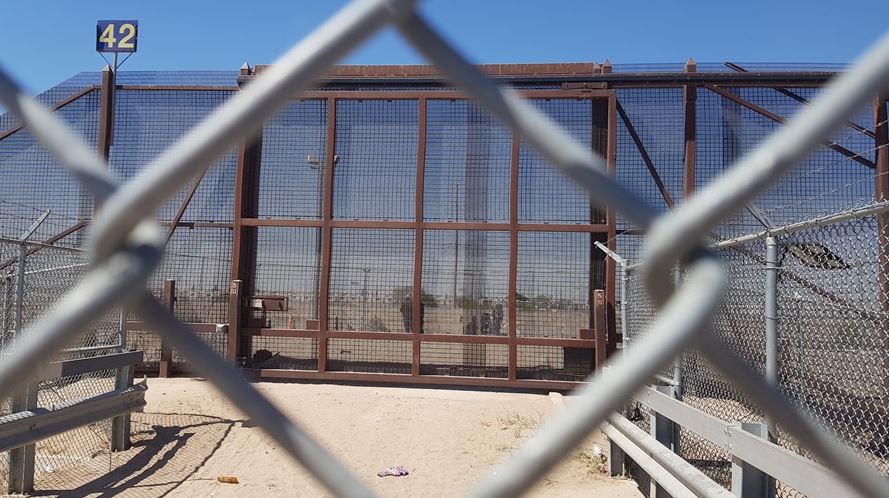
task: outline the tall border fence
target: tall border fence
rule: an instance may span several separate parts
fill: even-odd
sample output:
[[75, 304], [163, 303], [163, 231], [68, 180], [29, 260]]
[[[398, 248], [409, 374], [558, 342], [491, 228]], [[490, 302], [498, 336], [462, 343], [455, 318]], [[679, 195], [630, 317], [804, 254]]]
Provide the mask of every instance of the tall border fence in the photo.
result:
[[[815, 384], [833, 387], [823, 372], [798, 380], [785, 370], [778, 379], [759, 375], [753, 321], [758, 292], [741, 277], [749, 261], [707, 244], [873, 204], [885, 198], [889, 160], [885, 102], [880, 94], [889, 73], [889, 40], [878, 45], [848, 72], [786, 70], [730, 64], [708, 70], [690, 62], [682, 70], [621, 72], [609, 64], [471, 67], [404, 0], [365, 0], [350, 5], [272, 66], [243, 69], [237, 86], [121, 84], [106, 70], [99, 89], [81, 89], [56, 102], [56, 117], [30, 101], [5, 73], [0, 73], [0, 98], [28, 127], [9, 119], [0, 141], [8, 149], [6, 175], [68, 167], [74, 178], [48, 175], [43, 205], [34, 205], [35, 191], [17, 187], [16, 176], [4, 178], [6, 205], [61, 213], [76, 225], [90, 224], [92, 269], [10, 349], [0, 368], [0, 395], [9, 395], [43, 361], [115, 304], [125, 303], [130, 321], [161, 335], [159, 368], [178, 354], [190, 368], [205, 374], [335, 494], [363, 496], [370, 492], [252, 388], [221, 355], [219, 335], [227, 337], [224, 353], [261, 376], [554, 388], [576, 387], [601, 355], [616, 350], [618, 308], [615, 263], [594, 249], [596, 242], [640, 264], [647, 296], [658, 310], [626, 351], [609, 359], [609, 373], [591, 376], [572, 407], [559, 414], [478, 487], [479, 496], [513, 496], [525, 490], [656, 374], [681, 387], [682, 376], [705, 379], [694, 392], [722, 403], [729, 382], [760, 408], [783, 439], [795, 441], [862, 495], [889, 495], [885, 478], [823, 430], [793, 397]], [[324, 69], [377, 29], [390, 23], [437, 66]], [[777, 283], [804, 272], [791, 258], [814, 271], [845, 270], [852, 258], [825, 236], [820, 240], [783, 243], [786, 266], [770, 270]], [[828, 347], [822, 331], [843, 322], [837, 310], [807, 325], [822, 332], [793, 352], [802, 372], [814, 351]], [[703, 355], [693, 368], [674, 358], [689, 346]], [[818, 308], [810, 287], [802, 286], [800, 309]], [[876, 257], [881, 291], [887, 274], [882, 248]], [[569, 379], [555, 378], [574, 362], [586, 366]], [[549, 328], [554, 324], [578, 342], [569, 345]], [[858, 317], [865, 306], [854, 302], [843, 317]], [[807, 402], [830, 406], [825, 396], [807, 394]], [[485, 111], [456, 103], [471, 96]], [[779, 381], [798, 390], [781, 394]], [[766, 260], [782, 264], [779, 251]], [[831, 396], [855, 392], [838, 387]], [[458, 94], [443, 78], [465, 89]]]

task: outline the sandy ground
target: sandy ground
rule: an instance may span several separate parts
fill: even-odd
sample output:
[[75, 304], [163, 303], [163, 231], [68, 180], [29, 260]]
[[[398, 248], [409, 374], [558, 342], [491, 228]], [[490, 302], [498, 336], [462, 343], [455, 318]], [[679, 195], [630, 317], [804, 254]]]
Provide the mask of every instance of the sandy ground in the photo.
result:
[[[546, 417], [559, 408], [547, 395], [470, 391], [284, 383], [256, 383], [257, 387], [340, 459], [346, 466], [382, 496], [460, 496], [490, 470], [492, 465], [504, 459]], [[142, 497], [177, 496], [324, 496], [328, 494], [305, 471], [286, 456], [261, 430], [251, 425], [240, 411], [221, 397], [209, 382], [187, 378], [150, 379], [145, 413], [134, 414], [134, 448], [111, 456], [111, 473], [97, 471], [85, 476], [82, 466], [76, 475], [57, 472], [51, 482], [37, 483], [45, 495], [106, 497], [116, 495]], [[592, 447], [597, 443], [607, 450], [601, 435], [597, 434], [535, 487], [531, 496], [596, 496], [641, 497], [632, 481], [607, 477], [596, 469]], [[378, 478], [375, 474], [384, 467], [403, 464], [410, 472], [410, 476]], [[239, 484], [222, 484], [216, 480], [220, 475], [237, 477]], [[95, 457], [108, 462], [108, 455]]]

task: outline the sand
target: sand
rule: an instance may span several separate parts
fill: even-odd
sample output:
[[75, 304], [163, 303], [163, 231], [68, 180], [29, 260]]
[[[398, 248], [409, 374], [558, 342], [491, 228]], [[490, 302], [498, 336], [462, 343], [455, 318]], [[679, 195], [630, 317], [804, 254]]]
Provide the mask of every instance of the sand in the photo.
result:
[[[549, 415], [560, 408], [545, 394], [501, 393], [431, 389], [262, 382], [254, 385], [340, 459], [355, 474], [381, 496], [463, 496], [497, 462], [502, 460]], [[92, 475], [55, 475], [51, 487], [40, 494], [75, 496], [174, 496], [328, 496], [304, 469], [290, 460], [259, 428], [253, 426], [237, 408], [220, 396], [209, 382], [191, 378], [150, 379], [145, 413], [134, 414], [134, 448], [111, 456], [112, 472], [96, 472]], [[591, 458], [594, 443], [608, 451], [602, 435], [596, 434], [533, 489], [531, 496], [641, 496], [631, 480], [610, 478], [597, 470]], [[386, 466], [402, 465], [410, 471], [410, 476], [378, 478], [375, 474]], [[218, 483], [217, 476], [236, 476], [238, 484]]]

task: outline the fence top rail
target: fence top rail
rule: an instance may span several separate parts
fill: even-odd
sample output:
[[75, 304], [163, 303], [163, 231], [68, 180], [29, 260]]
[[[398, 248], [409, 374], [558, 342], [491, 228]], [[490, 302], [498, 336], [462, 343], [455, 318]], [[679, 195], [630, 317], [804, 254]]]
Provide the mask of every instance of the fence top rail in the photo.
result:
[[[878, 202], [870, 205], [849, 210], [844, 212], [811, 219], [778, 227], [773, 227], [757, 232], [718, 241], [710, 245], [710, 249], [726, 249], [769, 237], [776, 237], [790, 234], [843, 222], [872, 216], [889, 211], [889, 200]], [[641, 263], [631, 263], [609, 250], [605, 253], [616, 259], [625, 271], [633, 271], [640, 268]]]
[[841, 213], [830, 215], [772, 228], [742, 236], [720, 241], [710, 246], [715, 249], [720, 249], [732, 247], [757, 240], [789, 234], [842, 222], [876, 215], [889, 210], [889, 201], [882, 201], [868, 206], [852, 209]]
[[[613, 86], [647, 84], [678, 85], [691, 84], [722, 84], [745, 85], [765, 84], [787, 86], [799, 85], [804, 86], [821, 85], [839, 73], [831, 70], [813, 71], [801, 70], [731, 72], [725, 71], [700, 71], [694, 72], [645, 70], [622, 72], [611, 72], [610, 64], [600, 65], [594, 62], [578, 62], [572, 63], [516, 64], [481, 64], [476, 67], [489, 77], [516, 82], [600, 82]], [[445, 76], [439, 67], [432, 65], [419, 64], [415, 65], [340, 65], [329, 68], [321, 79], [328, 83], [366, 83], [373, 82], [396, 83], [400, 82], [415, 83], [442, 83]], [[260, 64], [238, 78], [239, 84], [248, 81], [257, 75], [268, 70], [272, 65]]]

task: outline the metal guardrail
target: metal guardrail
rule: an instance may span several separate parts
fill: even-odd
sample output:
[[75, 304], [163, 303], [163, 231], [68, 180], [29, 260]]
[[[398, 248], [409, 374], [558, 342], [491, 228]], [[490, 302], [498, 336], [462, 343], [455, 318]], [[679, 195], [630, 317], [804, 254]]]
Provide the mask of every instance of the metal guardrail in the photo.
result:
[[629, 457], [645, 470], [655, 484], [673, 497], [690, 496], [714, 498], [727, 498], [734, 495], [668, 448], [654, 437], [649, 435], [622, 416], [615, 414], [602, 427], [603, 432], [609, 439], [611, 445], [610, 456], [610, 466], [612, 475], [624, 474], [624, 458]]
[[[38, 367], [28, 379], [25, 385], [16, 391], [11, 406], [13, 412], [0, 418], [0, 451], [9, 451], [8, 492], [25, 494], [33, 491], [35, 466], [35, 442], [102, 420], [112, 419], [111, 438], [112, 449], [121, 450], [129, 448], [130, 440], [130, 412], [140, 409], [146, 404], [144, 398], [147, 384], [133, 385], [133, 367], [142, 361], [142, 351], [131, 351], [98, 356], [52, 362]], [[64, 378], [111, 369], [117, 370], [115, 390], [85, 399], [67, 401], [47, 407], [37, 407], [38, 386], [41, 381]]]
[[0, 451], [5, 451], [31, 444], [46, 438], [83, 426], [139, 410], [146, 405], [145, 398], [147, 384], [141, 383], [124, 389], [117, 389], [101, 395], [84, 400], [64, 402], [48, 408], [36, 408], [0, 417]]
[[[572, 408], [559, 413], [473, 491], [476, 496], [517, 496], [528, 489], [685, 347], [696, 346], [780, 424], [864, 496], [889, 496], [889, 484], [834, 437], [798, 411], [707, 330], [709, 320], [720, 301], [725, 275], [717, 260], [703, 249], [705, 235], [725, 217], [744, 206], [843, 124], [849, 116], [889, 83], [889, 37], [882, 40], [849, 71], [833, 80], [821, 97], [755, 152], [674, 211], [661, 216], [609, 176], [604, 160], [572, 140], [552, 121], [508, 89], [501, 88], [465, 60], [419, 15], [412, 0], [357, 0], [335, 15], [124, 185], [118, 186], [103, 162], [59, 120], [23, 92], [4, 71], [0, 71], [0, 101], [20, 117], [31, 130], [103, 204], [92, 228], [92, 269], [83, 280], [13, 346], [9, 359], [0, 364], [0, 396], [8, 395], [69, 338], [113, 306], [122, 303], [163, 334], [201, 372], [334, 494], [345, 496], [371, 496], [372, 492], [250, 385], [145, 290], [146, 278], [162, 257], [166, 237], [152, 218], [157, 207], [193, 178], [203, 173], [212, 161], [255, 130], [296, 93], [307, 88], [328, 67], [385, 25], [392, 25], [448, 77], [525, 138], [545, 158], [588, 190], [593, 199], [618, 211], [648, 233], [643, 267], [649, 292], [660, 310], [657, 321], [634, 349], [612, 360], [611, 375], [595, 377], [581, 390]], [[671, 272], [679, 259], [688, 265], [684, 285], [676, 289]]]
[[[728, 423], [703, 411], [682, 402], [653, 388], [649, 387], [642, 390], [635, 396], [636, 400], [671, 422], [700, 436], [724, 450], [739, 460], [758, 469], [764, 473], [810, 497], [853, 496], [856, 492], [845, 483], [831, 470], [778, 445], [744, 430], [741, 423]], [[613, 417], [623, 418], [617, 415]]]

